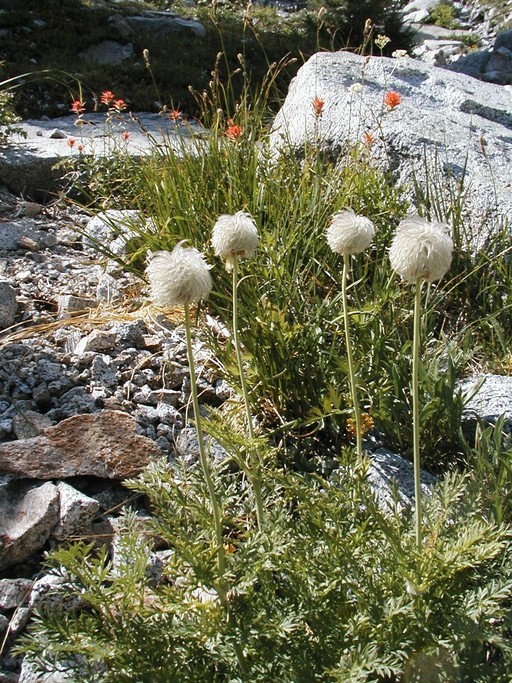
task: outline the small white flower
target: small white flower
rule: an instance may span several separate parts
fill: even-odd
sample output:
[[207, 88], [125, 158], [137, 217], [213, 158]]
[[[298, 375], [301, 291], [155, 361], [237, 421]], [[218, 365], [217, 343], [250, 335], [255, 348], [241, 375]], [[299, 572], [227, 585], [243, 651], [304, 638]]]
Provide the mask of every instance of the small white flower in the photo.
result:
[[332, 250], [343, 255], [349, 255], [362, 252], [370, 246], [375, 232], [374, 225], [368, 218], [362, 216], [356, 215], [352, 209], [344, 209], [333, 216], [331, 223], [327, 231], [327, 242]]
[[191, 304], [207, 297], [212, 287], [212, 280], [209, 272], [210, 268], [199, 251], [192, 247], [185, 247], [179, 242], [171, 252], [164, 251], [153, 254], [146, 270], [150, 285], [152, 301], [158, 305], [165, 306], [175, 306]]
[[400, 60], [404, 60], [408, 58], [408, 54], [406, 50], [400, 49], [393, 51], [391, 56], [396, 59]]
[[389, 258], [392, 269], [399, 274], [407, 282], [413, 284], [420, 278], [430, 283], [441, 279], [448, 270], [451, 264], [453, 245], [448, 226], [439, 222], [430, 222], [416, 214], [404, 219], [399, 225], [389, 251]]
[[361, 90], [362, 92], [363, 87], [361, 83], [353, 83], [348, 89], [349, 93], [352, 95], [360, 92]]
[[256, 225], [254, 220], [249, 214], [242, 211], [239, 211], [233, 215], [225, 214], [220, 216], [215, 224], [212, 234], [212, 244], [216, 255], [226, 261], [226, 268], [229, 272], [232, 270], [236, 261], [240, 257], [252, 258], [258, 244], [259, 238]]

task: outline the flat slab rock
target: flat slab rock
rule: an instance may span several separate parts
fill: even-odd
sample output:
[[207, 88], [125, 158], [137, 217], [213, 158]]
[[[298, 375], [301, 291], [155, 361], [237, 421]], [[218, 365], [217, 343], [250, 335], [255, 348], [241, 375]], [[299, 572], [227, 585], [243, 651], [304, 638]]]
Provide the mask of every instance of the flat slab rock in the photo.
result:
[[45, 429], [41, 435], [31, 438], [0, 444], [0, 473], [38, 479], [63, 479], [75, 476], [93, 476], [110, 479], [123, 479], [137, 475], [151, 460], [160, 456], [160, 451], [153, 441], [136, 433], [136, 423], [133, 417], [121, 411], [106, 410], [93, 414], [80, 414], [64, 420], [55, 426]]
[[[80, 121], [86, 122], [81, 126], [76, 126], [77, 118], [72, 116], [43, 120], [26, 120], [15, 125], [23, 133], [10, 135], [8, 144], [0, 146], [0, 183], [16, 193], [40, 200], [55, 192], [61, 182], [62, 170], [53, 167], [59, 162], [70, 157], [78, 159], [81, 155], [99, 157], [110, 156], [114, 154], [126, 154], [136, 158], [160, 150], [166, 145], [182, 145], [184, 141], [204, 132], [198, 123], [175, 124], [165, 115], [144, 113], [123, 113], [109, 121], [104, 114], [93, 113], [84, 115]], [[74, 139], [73, 147], [69, 144]]]

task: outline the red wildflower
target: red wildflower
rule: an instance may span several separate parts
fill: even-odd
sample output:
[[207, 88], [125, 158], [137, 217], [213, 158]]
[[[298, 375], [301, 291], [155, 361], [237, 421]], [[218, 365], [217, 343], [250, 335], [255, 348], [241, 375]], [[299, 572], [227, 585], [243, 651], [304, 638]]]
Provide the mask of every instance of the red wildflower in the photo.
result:
[[313, 106], [314, 114], [316, 118], [320, 118], [322, 116], [324, 108], [324, 100], [323, 100], [317, 96], [316, 96], [313, 101]]
[[228, 126], [226, 130], [226, 135], [230, 140], [238, 141], [241, 137], [243, 133], [243, 130], [241, 126], [237, 124], [235, 124], [232, 118], [229, 118], [227, 122], [228, 122]]
[[114, 100], [115, 96], [113, 92], [109, 90], [107, 90], [101, 93], [100, 99], [101, 103], [102, 103], [108, 106]]
[[171, 121], [175, 123], [179, 122], [182, 118], [182, 112], [176, 109], [172, 109], [169, 113], [169, 117]]
[[72, 148], [75, 144], [76, 141], [74, 137], [69, 137], [67, 141], [67, 144]]
[[82, 114], [85, 110], [85, 102], [84, 102], [80, 100], [74, 100], [71, 104], [70, 111], [78, 115]]
[[113, 107], [116, 111], [120, 112], [127, 108], [126, 102], [122, 99], [117, 99], [112, 102]]
[[130, 137], [130, 133], [127, 131], [123, 131], [121, 135], [122, 135], [122, 137], [126, 142]]
[[389, 91], [385, 93], [384, 100], [385, 105], [387, 106], [389, 110], [393, 109], [401, 103], [401, 96], [395, 91]]
[[363, 143], [369, 147], [375, 142], [375, 138], [373, 134], [370, 132], [365, 132], [363, 135]]
[[83, 144], [79, 143], [77, 147], [78, 152], [82, 152], [84, 148]]

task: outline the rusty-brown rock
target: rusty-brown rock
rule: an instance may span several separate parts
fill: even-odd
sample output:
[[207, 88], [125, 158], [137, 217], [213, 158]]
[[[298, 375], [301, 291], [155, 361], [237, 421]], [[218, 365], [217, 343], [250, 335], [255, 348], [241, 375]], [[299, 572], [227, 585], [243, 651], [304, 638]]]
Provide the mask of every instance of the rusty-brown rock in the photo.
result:
[[13, 474], [18, 476], [45, 480], [50, 479], [63, 479], [75, 476], [92, 476], [111, 479], [123, 479], [137, 475], [152, 459], [157, 458], [160, 454], [158, 447], [149, 438], [136, 434], [136, 422], [129, 414], [119, 411], [105, 410], [94, 414], [80, 414], [64, 420], [55, 426], [47, 427], [40, 436], [0, 444], [0, 474]]

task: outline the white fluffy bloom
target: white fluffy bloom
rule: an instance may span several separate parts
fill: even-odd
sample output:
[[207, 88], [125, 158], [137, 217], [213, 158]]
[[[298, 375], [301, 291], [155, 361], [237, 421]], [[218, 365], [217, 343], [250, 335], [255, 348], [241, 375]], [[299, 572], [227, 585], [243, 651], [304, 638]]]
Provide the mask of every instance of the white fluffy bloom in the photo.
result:
[[225, 214], [220, 216], [214, 226], [212, 234], [212, 244], [216, 255], [226, 261], [226, 268], [228, 271], [232, 270], [236, 259], [240, 257], [252, 257], [257, 247], [259, 239], [256, 225], [253, 218], [249, 214], [242, 211], [239, 211], [233, 215]]
[[430, 283], [442, 278], [448, 270], [451, 264], [453, 245], [448, 226], [438, 222], [430, 222], [416, 214], [404, 219], [399, 225], [389, 251], [390, 264], [393, 270], [400, 274], [403, 279], [409, 283], [415, 283], [420, 277]]
[[374, 225], [368, 218], [362, 216], [356, 215], [352, 209], [344, 209], [333, 216], [331, 223], [327, 231], [327, 242], [332, 250], [343, 255], [349, 255], [362, 252], [370, 246], [375, 232]]
[[348, 88], [349, 93], [352, 95], [356, 94], [362, 91], [363, 87], [361, 83], [357, 82], [353, 84]]
[[207, 297], [212, 287], [212, 280], [209, 272], [210, 268], [199, 251], [192, 247], [185, 247], [179, 242], [171, 252], [164, 251], [153, 254], [146, 270], [150, 285], [152, 301], [158, 305], [165, 306], [187, 305]]

